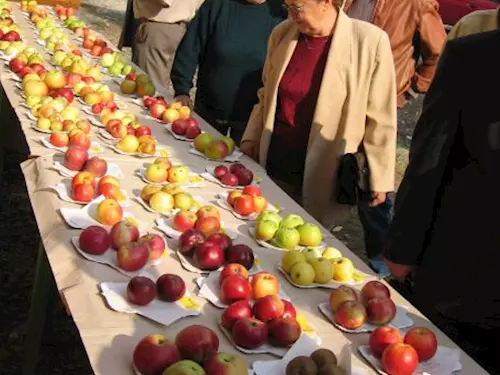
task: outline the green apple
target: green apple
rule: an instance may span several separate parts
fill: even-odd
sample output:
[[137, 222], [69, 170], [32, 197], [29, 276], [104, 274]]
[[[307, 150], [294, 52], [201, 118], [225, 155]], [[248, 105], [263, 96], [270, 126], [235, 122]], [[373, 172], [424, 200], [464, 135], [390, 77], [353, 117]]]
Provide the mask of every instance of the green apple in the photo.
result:
[[298, 231], [293, 228], [280, 228], [276, 233], [274, 239], [275, 243], [281, 248], [288, 249], [286, 250], [291, 250], [295, 249], [298, 245], [300, 240], [300, 236]]
[[[194, 141], [194, 148], [198, 151], [204, 153], [205, 150], [209, 143], [213, 140], [213, 136], [209, 133], [207, 132], [203, 132], [196, 137]], [[136, 83], [137, 81], [141, 75], [140, 74], [137, 78]]]
[[28, 107], [32, 108], [36, 105], [40, 103], [42, 99], [38, 96], [28, 96], [26, 99], [26, 103]]
[[277, 223], [276, 222], [269, 220], [261, 220], [256, 223], [255, 230], [255, 235], [256, 239], [263, 241], [267, 241], [272, 240], [279, 228]]
[[164, 371], [162, 375], [205, 375], [205, 372], [201, 366], [197, 363], [191, 360], [181, 360], [171, 365]]
[[103, 67], [110, 67], [112, 66], [114, 62], [114, 58], [113, 54], [109, 53], [104, 53], [101, 57], [100, 61]]
[[36, 49], [37, 48], [31, 47], [27, 47], [23, 52], [29, 57], [33, 55], [38, 53]]
[[321, 231], [318, 226], [310, 223], [306, 223], [297, 227], [300, 235], [300, 240], [299, 244], [303, 246], [314, 247], [319, 246], [323, 238]]
[[0, 50], [3, 50], [4, 51], [10, 46], [10, 42], [6, 41], [0, 41]]
[[331, 260], [330, 261], [333, 265], [333, 279], [337, 281], [343, 282], [347, 282], [352, 280], [355, 269], [351, 260], [347, 258], [344, 257]]
[[67, 53], [63, 51], [59, 50], [60, 51], [55, 51], [52, 58], [52, 63], [56, 65], [60, 65], [65, 58], [66, 60], [67, 54]]
[[282, 257], [281, 263], [281, 267], [285, 272], [289, 274], [294, 265], [300, 262], [306, 262], [306, 259], [304, 255], [301, 251], [296, 250], [292, 250], [288, 252]]
[[145, 84], [151, 82], [151, 81], [150, 77], [146, 74], [140, 73], [142, 74], [137, 75], [136, 80], [137, 84]]
[[332, 279], [333, 275], [333, 265], [331, 261], [325, 258], [318, 258], [309, 262], [314, 269], [315, 275], [314, 282], [321, 284], [328, 283]]
[[272, 221], [279, 225], [282, 219], [278, 213], [274, 211], [262, 211], [257, 218], [257, 222], [262, 221]]
[[290, 272], [290, 277], [293, 283], [304, 286], [309, 286], [314, 282], [315, 274], [313, 267], [309, 263], [305, 262], [297, 262], [292, 268]]
[[333, 247], [326, 247], [323, 252], [322, 255], [323, 258], [330, 259], [341, 258], [342, 256], [342, 254], [337, 248]]
[[120, 76], [122, 71], [122, 69], [124, 65], [121, 63], [115, 63], [110, 67], [108, 69], [110, 74], [116, 76]]
[[307, 262], [310, 262], [320, 257], [321, 257], [321, 252], [319, 249], [315, 248], [306, 248], [302, 250], [302, 252]]
[[296, 214], [288, 214], [280, 223], [280, 228], [295, 228], [305, 223], [303, 219], [303, 218]]
[[46, 29], [42, 29], [39, 34], [39, 38], [42, 40], [46, 40], [52, 36], [53, 32], [51, 29], [50, 29], [44, 28]]
[[124, 75], [128, 75], [128, 74], [133, 72], [135, 70], [132, 65], [125, 65], [122, 69], [122, 74]]

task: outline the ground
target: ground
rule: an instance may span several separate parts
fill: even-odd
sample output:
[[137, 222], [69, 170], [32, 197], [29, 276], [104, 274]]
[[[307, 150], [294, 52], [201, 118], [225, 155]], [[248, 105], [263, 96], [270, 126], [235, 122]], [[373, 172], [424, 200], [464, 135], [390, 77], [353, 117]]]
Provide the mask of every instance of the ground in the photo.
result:
[[[24, 323], [28, 315], [29, 303], [38, 242], [37, 229], [19, 165], [23, 155], [9, 153], [6, 157], [0, 193], [0, 278], [0, 362], [0, 375], [12, 375], [20, 373], [22, 357]], [[90, 367], [76, 328], [56, 298], [57, 302], [49, 315], [49, 322], [44, 333], [40, 361], [36, 373], [46, 375], [71, 373], [81, 375], [93, 374]], [[117, 44], [121, 32], [126, 4], [124, 0], [99, 1], [95, 0], [85, 0], [80, 13], [92, 27], [107, 36], [110, 41]], [[407, 164], [408, 147], [413, 129], [421, 107], [421, 100], [417, 100], [400, 112], [397, 171], [398, 184]], [[363, 258], [363, 245], [361, 228], [356, 216], [336, 234], [357, 254]], [[6, 113], [2, 109], [2, 117]]]

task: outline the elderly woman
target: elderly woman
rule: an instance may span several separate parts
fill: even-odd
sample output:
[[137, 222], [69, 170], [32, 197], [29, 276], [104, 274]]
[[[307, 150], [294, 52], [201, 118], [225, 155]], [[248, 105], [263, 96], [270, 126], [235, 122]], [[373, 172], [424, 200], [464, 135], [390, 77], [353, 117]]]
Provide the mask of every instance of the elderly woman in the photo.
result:
[[330, 229], [348, 214], [349, 205], [339, 204], [336, 185], [339, 178], [339, 166], [347, 153], [366, 156], [366, 168], [360, 165], [360, 170], [369, 169], [369, 189], [359, 191], [357, 202], [361, 221], [364, 227], [366, 248], [373, 268], [381, 267], [382, 240], [390, 222], [390, 205], [386, 194], [394, 190], [396, 137], [397, 131], [395, 73], [388, 36], [381, 29], [362, 21], [348, 19], [336, 0], [285, 0], [289, 19], [276, 27], [270, 37], [267, 56], [263, 71], [263, 84], [258, 93], [259, 102], [254, 108], [241, 141], [241, 150], [258, 161], [278, 184], [293, 197], [301, 201], [305, 209]]
[[190, 104], [189, 93], [193, 85], [193, 77], [198, 66], [197, 88], [194, 108], [196, 112], [222, 133], [226, 134], [230, 127], [232, 138], [238, 145], [252, 109], [257, 100], [256, 92], [261, 85], [261, 78], [266, 52], [267, 41], [273, 28], [286, 18], [280, 0], [206, 0], [190, 24], [186, 33], [177, 50], [171, 74], [171, 79], [175, 92], [176, 98], [186, 104]]

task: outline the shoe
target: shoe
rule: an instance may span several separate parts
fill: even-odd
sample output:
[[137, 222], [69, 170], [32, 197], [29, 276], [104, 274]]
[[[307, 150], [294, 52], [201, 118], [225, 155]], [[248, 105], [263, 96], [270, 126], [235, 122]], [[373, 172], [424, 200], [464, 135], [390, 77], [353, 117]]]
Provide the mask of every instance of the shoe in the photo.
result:
[[369, 259], [369, 264], [373, 271], [374, 270], [381, 278], [385, 278], [389, 276], [390, 276], [390, 272], [387, 266], [383, 260], [382, 258], [377, 257], [370, 260]]

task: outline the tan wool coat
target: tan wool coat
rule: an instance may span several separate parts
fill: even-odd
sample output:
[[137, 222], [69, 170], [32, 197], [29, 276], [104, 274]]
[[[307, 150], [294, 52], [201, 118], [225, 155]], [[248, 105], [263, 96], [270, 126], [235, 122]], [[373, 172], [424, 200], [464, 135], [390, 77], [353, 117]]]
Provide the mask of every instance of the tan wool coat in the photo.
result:
[[[384, 31], [368, 23], [348, 18], [342, 10], [338, 16], [317, 102], [309, 139], [303, 179], [303, 207], [329, 229], [347, 217], [348, 207], [336, 204], [334, 194], [339, 160], [344, 153], [354, 153], [362, 144], [366, 153], [371, 174], [371, 191], [380, 192], [394, 191], [396, 139], [397, 132], [395, 72], [389, 39]], [[255, 105], [241, 142], [252, 141], [259, 143], [259, 163], [266, 168], [268, 151], [275, 120], [278, 86], [298, 41], [300, 31], [293, 21], [287, 20], [276, 27], [270, 37], [268, 45], [268, 52], [263, 71], [263, 86], [258, 92], [259, 103]]]

